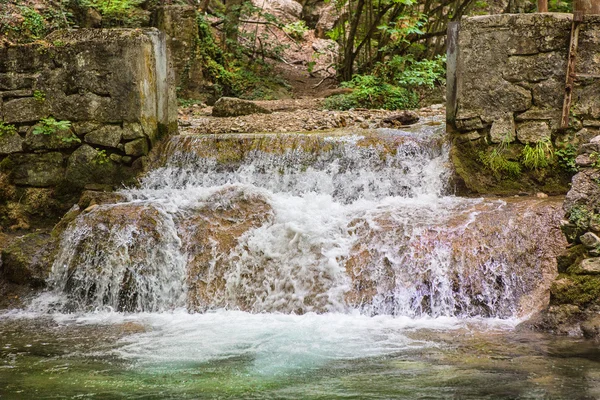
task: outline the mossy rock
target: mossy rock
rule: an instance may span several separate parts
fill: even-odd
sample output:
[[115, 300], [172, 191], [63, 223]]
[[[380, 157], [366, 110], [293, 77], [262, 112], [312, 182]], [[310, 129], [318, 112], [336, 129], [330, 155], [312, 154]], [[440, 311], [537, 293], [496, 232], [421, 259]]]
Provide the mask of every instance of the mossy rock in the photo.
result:
[[586, 247], [580, 244], [568, 249], [562, 254], [557, 257], [557, 267], [559, 273], [563, 273], [567, 271], [571, 266], [577, 265], [586, 257], [587, 253]]
[[599, 303], [600, 297], [600, 276], [580, 275], [565, 275], [563, 274], [554, 282], [551, 288], [550, 305], [556, 305], [567, 304], [576, 305], [582, 307], [587, 307]]
[[1, 256], [2, 262], [0, 271], [3, 277], [8, 281], [17, 284], [24, 285], [28, 285], [32, 287], [43, 287], [51, 269], [57, 250], [57, 242], [52, 236], [46, 233], [33, 233], [18, 238], [11, 242], [7, 247], [2, 250]]
[[[487, 144], [484, 138], [466, 142], [453, 141], [450, 153], [451, 160], [454, 167], [456, 187], [459, 195], [490, 195], [509, 196], [525, 192], [530, 193], [542, 192], [552, 195], [560, 195], [568, 192], [571, 179], [571, 175], [554, 164], [545, 169], [529, 170], [522, 165], [520, 174], [494, 173], [481, 162], [480, 153], [490, 152], [494, 147]], [[508, 162], [519, 162], [523, 146], [519, 144], [510, 144], [503, 155]]]

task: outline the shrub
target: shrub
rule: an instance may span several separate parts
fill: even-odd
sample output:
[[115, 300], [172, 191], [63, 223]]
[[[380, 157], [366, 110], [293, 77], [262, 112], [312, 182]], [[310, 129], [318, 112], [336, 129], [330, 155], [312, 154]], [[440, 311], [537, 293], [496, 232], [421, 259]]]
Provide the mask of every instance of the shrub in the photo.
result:
[[536, 169], [548, 167], [552, 161], [554, 154], [550, 138], [545, 138], [545, 139], [538, 141], [534, 146], [526, 145], [522, 152], [522, 162], [525, 167], [529, 169]]
[[48, 117], [42, 119], [34, 128], [32, 133], [36, 135], [40, 134], [49, 135], [59, 131], [69, 129], [71, 125], [71, 122], [66, 120], [58, 121], [52, 117]]
[[298, 40], [302, 40], [304, 38], [304, 34], [308, 31], [308, 28], [303, 20], [300, 20], [284, 25], [282, 29], [286, 33], [291, 37]]
[[6, 124], [2, 121], [0, 121], [0, 137], [4, 136], [5, 135], [13, 135], [17, 133], [17, 130], [15, 126], [11, 124]]
[[385, 62], [377, 64], [374, 69], [374, 74], [389, 82], [393, 82], [401, 86], [412, 88], [420, 86], [424, 86], [432, 88], [437, 84], [442, 84], [445, 82], [446, 70], [446, 56], [438, 56], [430, 60], [427, 59], [416, 61], [412, 55], [401, 56], [397, 55]]
[[501, 178], [503, 174], [505, 174], [513, 178], [518, 177], [521, 173], [521, 166], [519, 162], [508, 160], [505, 155], [510, 143], [509, 141], [510, 135], [507, 134], [499, 144], [495, 148], [490, 151], [480, 151], [478, 154], [478, 159], [485, 167], [491, 171], [496, 178]]
[[569, 143], [565, 148], [556, 150], [554, 154], [555, 154], [559, 166], [564, 170], [571, 173], [576, 173], [579, 169], [576, 164], [575, 160], [577, 153], [575, 146]]
[[391, 110], [415, 108], [418, 104], [418, 96], [414, 91], [401, 87], [392, 85], [386, 82], [382, 79], [373, 75], [355, 75], [351, 81], [342, 83], [343, 87], [354, 89], [352, 93], [343, 95], [334, 96], [326, 100], [324, 104], [326, 108], [343, 110], [360, 107], [369, 108], [379, 108]]

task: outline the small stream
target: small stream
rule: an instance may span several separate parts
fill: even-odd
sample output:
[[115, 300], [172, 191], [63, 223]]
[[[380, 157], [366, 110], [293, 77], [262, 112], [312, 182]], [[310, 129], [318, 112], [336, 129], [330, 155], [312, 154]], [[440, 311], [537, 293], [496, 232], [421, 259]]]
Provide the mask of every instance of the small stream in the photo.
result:
[[592, 343], [521, 331], [515, 326], [546, 304], [548, 287], [556, 275], [555, 257], [565, 244], [557, 224], [562, 216], [561, 199], [470, 199], [453, 196], [448, 150], [440, 121], [432, 120], [405, 130], [352, 131], [288, 135], [183, 136], [170, 138], [155, 155], [152, 169], [136, 188], [122, 190], [125, 202], [101, 205], [80, 214], [65, 230], [47, 290], [26, 309], [0, 313], [0, 398], [72, 398], [417, 399], [515, 399], [591, 399], [600, 397], [600, 353]]

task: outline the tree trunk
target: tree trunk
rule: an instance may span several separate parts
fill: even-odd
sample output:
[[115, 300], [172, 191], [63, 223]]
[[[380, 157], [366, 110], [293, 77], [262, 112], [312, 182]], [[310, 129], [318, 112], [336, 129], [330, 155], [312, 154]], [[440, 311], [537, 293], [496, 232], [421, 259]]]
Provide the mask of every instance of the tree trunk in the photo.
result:
[[224, 28], [224, 34], [223, 47], [226, 52], [233, 53], [237, 50], [239, 25], [242, 3], [243, 5], [244, 0], [226, 0]]
[[352, 17], [350, 21], [349, 31], [344, 50], [342, 72], [341, 76], [343, 81], [352, 80], [354, 59], [355, 59], [354, 44], [363, 9], [365, 4], [365, 0], [358, 0], [356, 8], [352, 14], [351, 12]]

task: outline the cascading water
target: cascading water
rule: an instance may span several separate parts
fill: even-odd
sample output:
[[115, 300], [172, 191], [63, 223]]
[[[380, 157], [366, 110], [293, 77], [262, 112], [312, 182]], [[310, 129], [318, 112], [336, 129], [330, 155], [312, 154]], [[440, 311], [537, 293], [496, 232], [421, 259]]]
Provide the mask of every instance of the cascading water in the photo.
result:
[[[140, 187], [123, 191], [126, 203], [99, 206], [81, 215], [66, 229], [51, 280], [57, 291], [68, 295], [63, 307], [73, 310], [108, 308], [132, 311], [162, 311], [184, 306], [191, 312], [225, 308], [253, 312], [318, 313], [359, 311], [367, 315], [511, 317], [524, 314], [544, 289], [538, 283], [552, 272], [554, 254], [542, 245], [549, 236], [546, 222], [517, 203], [459, 198], [449, 195], [448, 147], [444, 145], [440, 126], [421, 125], [418, 130], [338, 133], [327, 136], [295, 135], [184, 136], [171, 138], [158, 153], [153, 170], [142, 180]], [[560, 243], [560, 233], [549, 235]]]
[[0, 395], [27, 397], [176, 398], [328, 399], [347, 398], [598, 398], [598, 365], [587, 355], [580, 358], [581, 342], [565, 353], [561, 348], [572, 344], [513, 331], [522, 317], [546, 305], [548, 289], [556, 274], [556, 255], [566, 245], [557, 224], [562, 216], [560, 199], [470, 199], [451, 196], [449, 154], [440, 127], [425, 123], [409, 130], [334, 132], [324, 134], [195, 136], [171, 137], [153, 152], [150, 171], [136, 188], [120, 191], [120, 200], [86, 207], [65, 228], [50, 280], [50, 290], [36, 299], [27, 310], [0, 314]]

